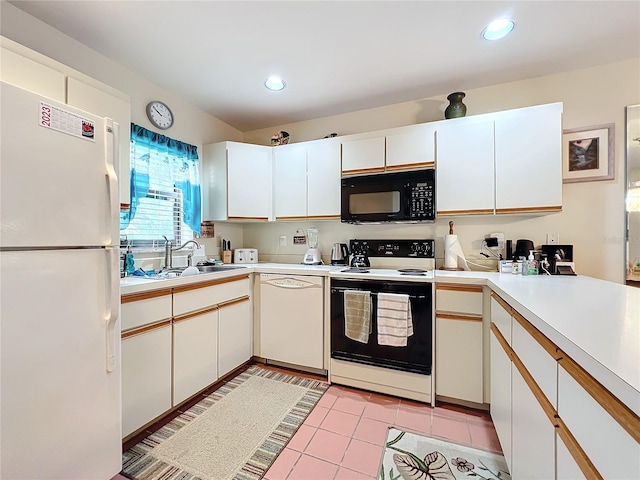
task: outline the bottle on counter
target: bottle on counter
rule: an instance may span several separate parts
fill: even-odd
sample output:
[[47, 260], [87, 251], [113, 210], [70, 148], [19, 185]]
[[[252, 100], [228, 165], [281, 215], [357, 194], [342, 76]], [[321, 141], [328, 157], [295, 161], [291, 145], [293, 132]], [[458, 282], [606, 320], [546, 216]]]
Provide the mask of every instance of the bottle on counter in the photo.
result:
[[533, 250], [531, 250], [526, 262], [526, 275], [537, 275], [538, 273], [538, 263], [535, 259]]
[[135, 269], [135, 263], [133, 253], [132, 254], [131, 249], [130, 245], [129, 245], [125, 254], [124, 263], [124, 271], [126, 275], [132, 275]]

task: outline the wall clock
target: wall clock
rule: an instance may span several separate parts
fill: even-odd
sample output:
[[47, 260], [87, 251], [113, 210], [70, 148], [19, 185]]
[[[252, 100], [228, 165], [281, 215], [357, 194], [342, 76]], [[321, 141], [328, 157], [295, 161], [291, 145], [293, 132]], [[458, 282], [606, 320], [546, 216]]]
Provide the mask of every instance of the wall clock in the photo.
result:
[[172, 126], [174, 118], [172, 112], [166, 104], [160, 101], [153, 101], [147, 104], [146, 111], [147, 115], [151, 123], [156, 127], [163, 130], [170, 128]]

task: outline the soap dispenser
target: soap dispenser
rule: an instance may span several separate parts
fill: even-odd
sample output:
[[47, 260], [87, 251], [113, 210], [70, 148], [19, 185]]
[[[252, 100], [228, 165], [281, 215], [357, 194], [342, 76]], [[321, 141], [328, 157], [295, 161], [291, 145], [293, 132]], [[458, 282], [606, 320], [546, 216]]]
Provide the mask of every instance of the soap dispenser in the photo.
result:
[[527, 275], [537, 275], [538, 273], [538, 263], [535, 259], [533, 250], [530, 250], [530, 251], [526, 264]]
[[124, 270], [126, 275], [132, 275], [135, 269], [135, 265], [133, 253], [131, 251], [131, 246], [129, 245], [126, 252], [124, 262]]

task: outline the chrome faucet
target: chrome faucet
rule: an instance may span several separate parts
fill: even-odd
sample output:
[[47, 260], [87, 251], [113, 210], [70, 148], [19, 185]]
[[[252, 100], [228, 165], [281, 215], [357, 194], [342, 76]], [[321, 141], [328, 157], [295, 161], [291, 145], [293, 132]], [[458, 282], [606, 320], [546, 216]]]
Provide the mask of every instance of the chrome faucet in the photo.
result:
[[180, 250], [190, 244], [194, 244], [196, 249], [201, 247], [200, 246], [197, 241], [193, 240], [189, 240], [180, 246], [173, 249], [172, 243], [167, 237], [163, 235], [165, 242], [164, 249], [165, 247], [164, 260], [164, 270], [168, 269], [173, 268], [172, 261], [172, 252]]

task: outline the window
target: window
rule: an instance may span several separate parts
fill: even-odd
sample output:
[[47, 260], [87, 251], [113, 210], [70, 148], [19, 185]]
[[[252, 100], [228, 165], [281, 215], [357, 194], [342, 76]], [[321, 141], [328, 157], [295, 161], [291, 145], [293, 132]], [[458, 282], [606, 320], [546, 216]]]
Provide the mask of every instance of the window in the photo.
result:
[[132, 123], [131, 136], [131, 170], [130, 175], [131, 205], [130, 210], [121, 212], [121, 244], [137, 247], [155, 247], [164, 245], [164, 235], [175, 245], [179, 245], [193, 238], [200, 230], [200, 186], [197, 147], [170, 138], [150, 131]]

